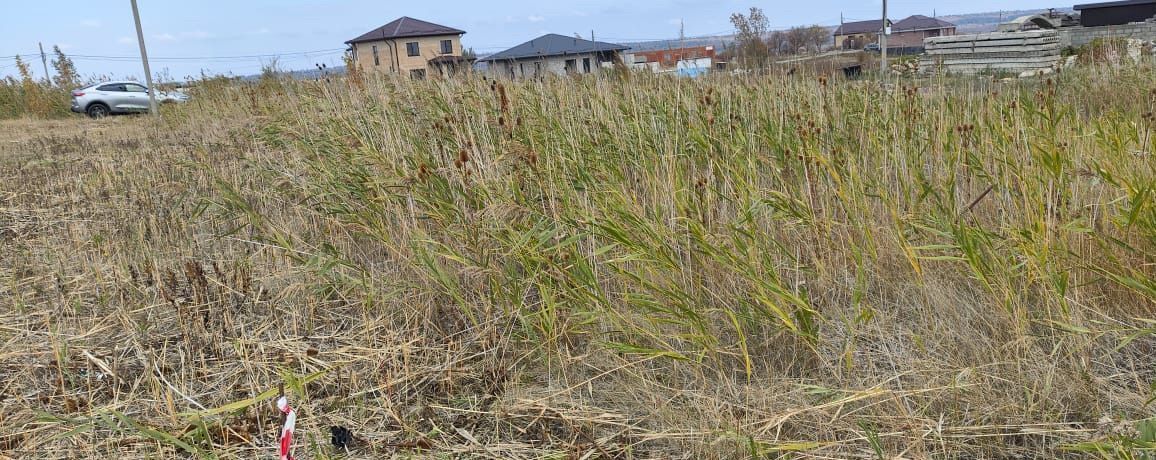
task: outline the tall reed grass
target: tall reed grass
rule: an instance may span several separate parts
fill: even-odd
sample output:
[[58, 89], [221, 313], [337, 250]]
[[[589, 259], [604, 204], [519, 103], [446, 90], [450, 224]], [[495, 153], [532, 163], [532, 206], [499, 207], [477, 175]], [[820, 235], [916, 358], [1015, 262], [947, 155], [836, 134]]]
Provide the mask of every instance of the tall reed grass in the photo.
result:
[[[1156, 274], [1156, 172], [1152, 158], [1156, 76], [1145, 66], [1075, 71], [1033, 83], [956, 80], [869, 82], [810, 76], [713, 76], [695, 81], [638, 74], [507, 82], [477, 77], [412, 82], [364, 75], [352, 80], [205, 84], [157, 124], [136, 118], [104, 121], [110, 139], [66, 141], [36, 134], [18, 142], [30, 152], [5, 160], [49, 181], [37, 186], [23, 174], [7, 176], [31, 188], [8, 197], [11, 223], [43, 211], [42, 224], [11, 224], [43, 244], [1, 265], [16, 331], [50, 338], [51, 367], [28, 369], [15, 356], [37, 356], [31, 342], [12, 339], [4, 369], [52, 383], [44, 401], [2, 402], [0, 416], [25, 426], [22, 448], [57, 449], [80, 440], [117, 439], [145, 457], [178, 450], [209, 458], [245, 457], [271, 443], [266, 400], [275, 382], [288, 381], [300, 400], [308, 453], [327, 457], [323, 427], [342, 423], [363, 436], [354, 456], [413, 455], [574, 458], [1050, 458], [1091, 454], [1124, 459], [1150, 444]], [[69, 366], [68, 360], [105, 364], [119, 377], [102, 382]], [[94, 142], [95, 156], [79, 160], [69, 142]], [[65, 219], [67, 208], [94, 217], [88, 225]], [[120, 449], [89, 443], [90, 455]], [[98, 166], [80, 172], [71, 160]], [[101, 329], [108, 314], [118, 330]], [[72, 196], [67, 205], [45, 197]]]

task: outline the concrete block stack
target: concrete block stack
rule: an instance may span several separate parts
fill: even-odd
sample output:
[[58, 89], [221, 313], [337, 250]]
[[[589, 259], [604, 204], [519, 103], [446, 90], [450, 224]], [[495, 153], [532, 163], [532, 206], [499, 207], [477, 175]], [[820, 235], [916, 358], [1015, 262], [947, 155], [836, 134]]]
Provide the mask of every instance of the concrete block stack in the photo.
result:
[[974, 74], [993, 72], [1019, 74], [1051, 69], [1058, 64], [1061, 58], [1061, 46], [1059, 34], [1054, 30], [1033, 30], [1035, 31], [1005, 32], [959, 35], [929, 38], [924, 40], [925, 54], [921, 56], [919, 68], [925, 73]]

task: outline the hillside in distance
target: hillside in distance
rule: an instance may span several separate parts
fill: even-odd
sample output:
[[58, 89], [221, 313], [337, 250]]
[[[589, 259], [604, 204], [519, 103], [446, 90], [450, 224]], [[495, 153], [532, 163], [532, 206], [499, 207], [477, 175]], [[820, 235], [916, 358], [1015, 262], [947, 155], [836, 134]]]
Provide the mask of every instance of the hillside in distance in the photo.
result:
[[[963, 34], [968, 33], [982, 33], [994, 31], [999, 24], [1026, 15], [1046, 13], [1049, 9], [1032, 9], [1028, 10], [1014, 10], [979, 13], [944, 15], [938, 18], [957, 25], [957, 33]], [[1069, 7], [1064, 8], [1055, 8], [1054, 11], [1068, 13], [1074, 11]]]
[[[1022, 16], [1047, 12], [1049, 9], [1028, 9], [1026, 10], [1014, 10], [959, 14], [940, 15], [938, 18], [957, 25], [957, 33], [961, 34], [993, 32], [1000, 23]], [[621, 43], [635, 51], [646, 50], [671, 49], [687, 47], [712, 45], [717, 48], [722, 49], [734, 40], [734, 35], [722, 35], [691, 37], [680, 39], [675, 38], [667, 40]], [[1058, 12], [1072, 12], [1071, 7], [1053, 9]], [[825, 26], [830, 32], [834, 32], [837, 26]], [[891, 20], [903, 19], [896, 17]]]

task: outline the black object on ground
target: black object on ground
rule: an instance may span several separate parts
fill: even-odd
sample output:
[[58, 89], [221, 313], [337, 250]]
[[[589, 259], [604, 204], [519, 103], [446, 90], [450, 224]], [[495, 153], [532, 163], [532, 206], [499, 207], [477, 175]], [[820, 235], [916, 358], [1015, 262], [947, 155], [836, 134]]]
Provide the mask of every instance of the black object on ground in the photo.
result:
[[353, 441], [353, 433], [348, 429], [341, 426], [330, 426], [331, 438], [331, 443], [336, 447], [343, 450], [351, 445]]
[[857, 64], [855, 65], [847, 66], [842, 69], [846, 78], [855, 78], [860, 76], [862, 72], [862, 65]]

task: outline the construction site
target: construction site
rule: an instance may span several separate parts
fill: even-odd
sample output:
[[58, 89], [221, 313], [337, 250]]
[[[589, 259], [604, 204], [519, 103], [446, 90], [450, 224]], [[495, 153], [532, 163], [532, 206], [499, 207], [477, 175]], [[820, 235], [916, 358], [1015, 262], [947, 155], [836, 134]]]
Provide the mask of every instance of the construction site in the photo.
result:
[[924, 52], [917, 62], [910, 61], [892, 69], [898, 72], [969, 74], [1011, 74], [1026, 77], [1050, 73], [1076, 64], [1078, 50], [1098, 42], [1113, 46], [1102, 47], [1111, 55], [1103, 57], [1109, 60], [1126, 59], [1136, 61], [1156, 51], [1156, 0], [1127, 0], [1111, 2], [1075, 5], [1072, 13], [1063, 13], [1050, 10], [1044, 13], [1022, 16], [1001, 24], [995, 32], [924, 38]]

